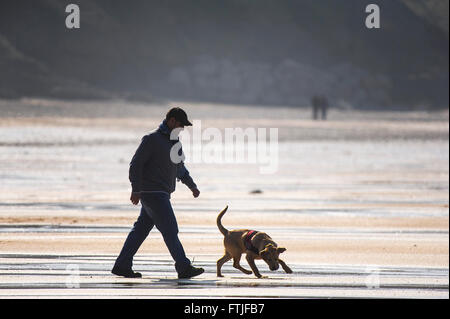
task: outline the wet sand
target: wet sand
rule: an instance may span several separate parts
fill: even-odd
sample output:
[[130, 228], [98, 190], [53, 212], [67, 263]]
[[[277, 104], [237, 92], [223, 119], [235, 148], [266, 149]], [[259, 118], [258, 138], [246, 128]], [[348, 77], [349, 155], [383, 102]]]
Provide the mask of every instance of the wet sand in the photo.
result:
[[278, 297], [293, 298], [325, 298], [378, 298], [382, 297], [397, 298], [448, 298], [448, 270], [444, 268], [402, 267], [367, 267], [358, 265], [298, 264], [291, 264], [294, 273], [288, 276], [281, 273], [270, 273], [267, 279], [255, 279], [237, 272], [226, 264], [223, 269], [224, 278], [218, 278], [214, 275], [215, 265], [214, 256], [206, 254], [200, 256], [196, 264], [205, 268], [206, 272], [197, 278], [188, 280], [177, 280], [166, 254], [151, 253], [151, 255], [141, 254], [135, 258], [135, 268], [143, 272], [143, 277], [139, 279], [128, 279], [111, 276], [107, 270], [114, 261], [115, 255], [101, 254], [88, 255], [24, 254], [0, 254], [2, 280], [0, 287], [0, 297], [5, 298], [206, 298], [240, 298], [274, 298]]
[[[257, 167], [247, 164], [187, 164], [202, 193], [198, 199], [194, 199], [184, 185], [179, 184], [171, 199], [179, 224], [181, 239], [189, 258], [206, 269], [206, 273], [194, 280], [178, 281], [170, 257], [159, 232], [153, 229], [136, 256], [135, 270], [143, 272], [144, 279], [128, 279], [113, 277], [109, 272], [129, 230], [139, 213], [139, 208], [129, 203], [128, 163], [142, 135], [157, 124], [166, 106], [112, 103], [75, 103], [61, 101], [27, 100], [19, 102], [0, 101], [0, 177], [0, 298], [30, 297], [35, 298], [97, 298], [262, 297], [351, 297], [448, 298], [449, 234], [448, 112], [438, 114], [421, 112], [395, 113], [330, 112], [330, 122], [309, 121], [309, 111], [282, 107], [277, 113], [267, 108], [197, 104], [192, 106], [193, 119], [202, 119], [202, 127], [279, 127], [279, 170], [273, 175], [261, 175]], [[259, 279], [244, 275], [227, 263], [224, 267], [225, 278], [215, 278], [215, 262], [223, 253], [222, 236], [215, 225], [216, 214], [227, 204], [230, 208], [222, 221], [227, 228], [249, 228], [265, 231], [280, 245], [288, 248], [282, 259], [295, 271], [292, 275], [269, 271], [265, 263], [257, 263], [261, 273], [270, 277]], [[78, 289], [69, 286], [72, 279], [80, 283]], [[251, 194], [257, 188], [262, 194]], [[220, 118], [213, 120], [212, 112]]]

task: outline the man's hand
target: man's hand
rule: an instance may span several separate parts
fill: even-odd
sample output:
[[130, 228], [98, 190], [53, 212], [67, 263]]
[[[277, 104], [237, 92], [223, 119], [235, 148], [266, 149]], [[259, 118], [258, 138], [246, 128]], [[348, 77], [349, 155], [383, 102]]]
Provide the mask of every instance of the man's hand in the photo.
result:
[[199, 196], [200, 192], [197, 188], [193, 189], [192, 188], [192, 193], [195, 199], [196, 198]]
[[132, 192], [130, 198], [131, 202], [135, 205], [137, 205], [139, 203], [140, 199], [140, 194], [138, 193]]

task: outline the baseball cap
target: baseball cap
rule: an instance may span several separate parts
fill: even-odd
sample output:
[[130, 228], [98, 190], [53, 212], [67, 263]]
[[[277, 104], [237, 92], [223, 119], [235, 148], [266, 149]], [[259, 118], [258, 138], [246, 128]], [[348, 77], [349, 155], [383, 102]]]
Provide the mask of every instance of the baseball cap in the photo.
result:
[[170, 109], [166, 115], [166, 118], [167, 120], [173, 117], [183, 125], [186, 126], [192, 126], [192, 123], [188, 120], [187, 115], [185, 111], [179, 107], [175, 107], [171, 109]]

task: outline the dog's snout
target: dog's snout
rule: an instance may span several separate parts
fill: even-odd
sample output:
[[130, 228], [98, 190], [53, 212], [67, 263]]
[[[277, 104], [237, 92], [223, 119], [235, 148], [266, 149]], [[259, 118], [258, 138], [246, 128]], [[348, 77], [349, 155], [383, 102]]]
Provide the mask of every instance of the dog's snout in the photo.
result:
[[270, 269], [272, 271], [278, 270], [279, 266], [280, 265], [273, 265], [275, 266], [271, 266]]

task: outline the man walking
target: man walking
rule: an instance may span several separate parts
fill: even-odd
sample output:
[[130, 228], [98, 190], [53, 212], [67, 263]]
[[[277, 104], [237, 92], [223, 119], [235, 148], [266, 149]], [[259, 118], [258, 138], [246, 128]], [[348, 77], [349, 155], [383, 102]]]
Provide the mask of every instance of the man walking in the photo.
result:
[[189, 278], [199, 275], [204, 272], [204, 268], [197, 268], [192, 266], [190, 261], [186, 256], [182, 245], [178, 237], [178, 225], [170, 201], [170, 195], [175, 189], [176, 179], [180, 180], [191, 190], [194, 197], [198, 197], [200, 192], [182, 161], [172, 159], [172, 146], [179, 142], [178, 137], [173, 138], [174, 129], [180, 130], [193, 124], [188, 120], [185, 111], [177, 107], [169, 110], [164, 121], [160, 124], [159, 128], [144, 136], [130, 164], [129, 177], [132, 186], [131, 201], [136, 206], [140, 201], [142, 208], [138, 218], [128, 236], [112, 270], [113, 274], [130, 278], [141, 277], [141, 274], [132, 270], [132, 260], [137, 251], [153, 227], [156, 226], [161, 233], [168, 249], [175, 262], [175, 268], [178, 274], [178, 278]]

